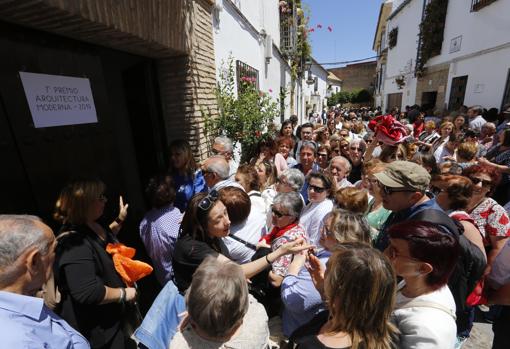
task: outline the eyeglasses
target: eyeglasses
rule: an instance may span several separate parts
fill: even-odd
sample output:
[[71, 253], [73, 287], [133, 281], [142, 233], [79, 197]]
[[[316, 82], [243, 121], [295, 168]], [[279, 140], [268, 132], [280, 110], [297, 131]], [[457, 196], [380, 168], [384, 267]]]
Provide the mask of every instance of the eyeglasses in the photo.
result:
[[203, 211], [206, 211], [210, 209], [217, 200], [219, 196], [218, 192], [216, 190], [212, 190], [210, 193], [199, 202], [198, 207], [200, 209]]
[[312, 190], [317, 193], [321, 193], [325, 191], [326, 190], [328, 189], [321, 187], [320, 187], [313, 185], [309, 185], [308, 189], [311, 190]]
[[439, 188], [434, 186], [433, 185], [430, 189], [430, 190], [433, 194], [437, 196], [438, 195], [443, 192], [446, 192], [446, 189]]
[[271, 208], [272, 214], [273, 214], [278, 218], [282, 218], [284, 216], [288, 216], [288, 214], [282, 213], [273, 207]]
[[326, 153], [318, 153], [318, 157], [326, 157], [329, 155]]
[[357, 147], [350, 147], [350, 150], [354, 151], [358, 151], [360, 152], [363, 150], [361, 148]]
[[373, 140], [371, 139], [367, 139], [366, 138], [365, 143], [369, 144], [373, 142]]
[[379, 182], [379, 185], [382, 191], [385, 195], [390, 195], [396, 192], [414, 192], [414, 190], [407, 189], [401, 188], [396, 188], [388, 187], [384, 185]]
[[480, 178], [473, 177], [469, 177], [471, 181], [472, 181], [474, 185], [479, 185], [477, 184], [482, 183], [483, 188], [484, 187], [488, 187], [492, 185], [492, 181], [484, 180], [478, 179]]

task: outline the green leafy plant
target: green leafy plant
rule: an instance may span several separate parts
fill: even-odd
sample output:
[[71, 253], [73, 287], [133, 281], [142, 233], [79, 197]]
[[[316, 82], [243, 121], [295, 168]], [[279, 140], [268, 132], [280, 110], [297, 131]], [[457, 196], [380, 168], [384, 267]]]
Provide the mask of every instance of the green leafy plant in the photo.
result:
[[247, 162], [255, 155], [257, 145], [264, 135], [263, 131], [269, 129], [274, 119], [280, 115], [280, 104], [267, 94], [258, 90], [255, 83], [252, 78], [242, 76], [239, 82], [242, 86], [236, 92], [236, 76], [234, 67], [233, 58], [229, 57], [226, 69], [223, 69], [224, 65], [222, 63], [220, 78], [216, 90], [216, 94], [219, 110], [219, 115], [214, 117], [203, 112], [203, 116], [205, 123], [205, 129], [206, 137], [210, 145], [214, 138], [221, 135], [229, 137], [235, 145], [241, 143], [241, 162]]
[[431, 0], [429, 4], [426, 7], [423, 19], [420, 25], [418, 55], [416, 67], [416, 74], [418, 77], [422, 75], [425, 65], [429, 59], [440, 54], [441, 52], [444, 35], [445, 24], [448, 6], [448, 0]]

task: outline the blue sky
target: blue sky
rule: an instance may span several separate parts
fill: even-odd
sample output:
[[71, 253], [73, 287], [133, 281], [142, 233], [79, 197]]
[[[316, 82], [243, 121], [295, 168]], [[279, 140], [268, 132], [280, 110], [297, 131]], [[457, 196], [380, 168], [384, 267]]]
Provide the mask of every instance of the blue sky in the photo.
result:
[[[314, 28], [315, 31], [310, 33], [310, 38], [312, 46], [312, 56], [320, 63], [353, 60], [375, 56], [376, 54], [372, 49], [372, 45], [377, 23], [381, 1], [379, 0], [303, 0], [303, 8], [310, 11], [310, 20], [309, 24], [310, 28]], [[332, 32], [328, 31], [327, 26], [332, 26]], [[328, 65], [324, 68], [331, 68], [335, 66]], [[322, 25], [322, 29], [317, 27], [318, 24]]]

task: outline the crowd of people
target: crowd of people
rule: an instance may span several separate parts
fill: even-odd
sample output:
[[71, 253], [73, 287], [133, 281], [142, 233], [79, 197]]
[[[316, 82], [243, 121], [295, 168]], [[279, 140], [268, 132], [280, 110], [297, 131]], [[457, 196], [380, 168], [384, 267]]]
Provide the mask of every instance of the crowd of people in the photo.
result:
[[[128, 206], [120, 196], [118, 216], [109, 224], [102, 216], [107, 201], [104, 183], [94, 178], [71, 182], [63, 188], [56, 203], [54, 217], [62, 226], [56, 234], [36, 216], [0, 214], [0, 330], [6, 347], [17, 348], [321, 348], [387, 349], [392, 348], [460, 348], [470, 335], [476, 312], [483, 310], [487, 321], [493, 322], [494, 337], [493, 348], [506, 348], [510, 342], [510, 149], [510, 105], [500, 112], [475, 106], [444, 114], [427, 112], [415, 106], [383, 115], [380, 110], [333, 108], [299, 126], [295, 116], [283, 122], [278, 133], [263, 135], [250, 162], [238, 164], [231, 139], [223, 136], [215, 138], [211, 156], [201, 163], [196, 162], [189, 142], [177, 139], [170, 144], [169, 170], [150, 179], [145, 191], [151, 207], [139, 224], [139, 234], [151, 261], [150, 266], [133, 259], [135, 251], [119, 243], [118, 235], [128, 214]], [[136, 281], [153, 271], [162, 289], [145, 316], [138, 310]]]

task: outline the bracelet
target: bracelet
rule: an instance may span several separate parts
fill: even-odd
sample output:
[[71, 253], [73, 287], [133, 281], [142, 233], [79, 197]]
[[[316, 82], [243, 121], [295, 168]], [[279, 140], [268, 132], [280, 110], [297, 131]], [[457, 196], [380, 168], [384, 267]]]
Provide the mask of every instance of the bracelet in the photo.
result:
[[118, 303], [124, 303], [126, 300], [126, 293], [125, 288], [120, 288], [120, 292], [121, 292]]
[[114, 221], [119, 225], [122, 225], [124, 222], [124, 220], [120, 219], [122, 218], [116, 217]]
[[268, 255], [270, 254], [266, 254], [265, 256], [266, 262], [270, 265], [273, 263], [269, 260]]

